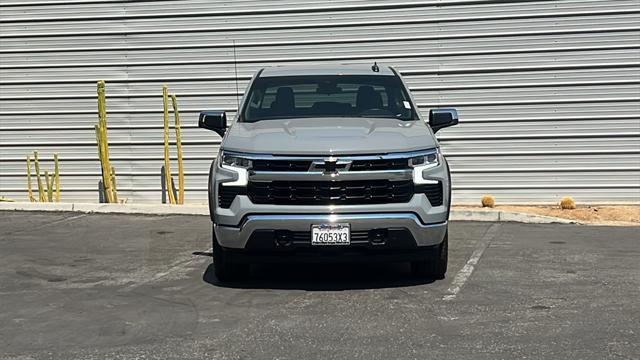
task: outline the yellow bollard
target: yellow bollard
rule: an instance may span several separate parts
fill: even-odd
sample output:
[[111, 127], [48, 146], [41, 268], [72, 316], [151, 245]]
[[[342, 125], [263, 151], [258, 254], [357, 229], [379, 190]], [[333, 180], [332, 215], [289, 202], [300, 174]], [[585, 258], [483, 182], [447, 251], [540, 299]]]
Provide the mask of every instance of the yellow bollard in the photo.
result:
[[99, 114], [99, 123], [101, 131], [101, 138], [105, 145], [103, 155], [104, 159], [109, 166], [109, 158], [108, 139], [107, 134], [106, 111], [106, 101], [105, 82], [102, 80], [98, 82]]
[[109, 203], [113, 202], [112, 199], [110, 181], [110, 167], [108, 161], [107, 146], [108, 140], [106, 134], [106, 103], [105, 82], [101, 80], [97, 83], [98, 103], [98, 129], [100, 141], [99, 140], [100, 148], [101, 162], [103, 178], [103, 186], [105, 193], [105, 200]]
[[96, 134], [96, 138], [98, 153], [101, 169], [101, 174], [103, 174], [103, 161], [102, 148], [101, 133], [99, 125], [94, 125], [95, 132]]
[[104, 195], [104, 200], [108, 203], [110, 203], [110, 191], [107, 191], [107, 187], [108, 185], [106, 180], [107, 176], [105, 173], [105, 169], [103, 157], [103, 152], [102, 150], [103, 146], [101, 136], [101, 131], [99, 125], [95, 125], [96, 138], [98, 150], [98, 154], [101, 168], [102, 179]]
[[178, 184], [179, 188], [178, 197], [178, 204], [184, 204], [184, 195], [185, 191], [183, 162], [181, 140], [181, 131], [180, 118], [177, 101], [176, 95], [172, 94], [171, 96], [174, 113], [175, 122], [176, 142], [177, 149], [178, 167]]
[[40, 171], [38, 153], [37, 151], [34, 151], [34, 164], [36, 172], [36, 178], [37, 182], [38, 190], [39, 201], [44, 202], [46, 201], [45, 192], [44, 194], [44, 189], [40, 175]]
[[27, 157], [27, 183], [28, 197], [30, 202], [35, 202], [36, 200], [34, 196], [33, 195], [32, 185], [31, 174], [31, 159], [29, 155]]
[[50, 177], [49, 172], [45, 170], [45, 179], [46, 185], [47, 201], [52, 203], [53, 199], [53, 177]]
[[114, 167], [111, 167], [111, 172], [110, 177], [112, 188], [112, 194], [114, 203], [118, 203], [117, 191], [116, 184], [116, 176]]
[[166, 85], [163, 85], [163, 89], [164, 131], [164, 161], [165, 171], [166, 187], [170, 204], [175, 204], [176, 200], [173, 193], [171, 172], [170, 167], [169, 140], [169, 124], [168, 101], [168, 89]]
[[60, 202], [60, 183], [59, 172], [58, 155], [56, 152], [54, 155], [54, 169], [55, 189], [55, 200], [56, 202]]
[[105, 82], [102, 80], [97, 82], [98, 106], [98, 125], [95, 126], [97, 141], [99, 149], [99, 155], [101, 163], [103, 184], [105, 194], [105, 200], [109, 203], [113, 203], [114, 196], [112, 192], [111, 179], [112, 179], [111, 172], [111, 168], [109, 158], [108, 140], [107, 133], [106, 117]]

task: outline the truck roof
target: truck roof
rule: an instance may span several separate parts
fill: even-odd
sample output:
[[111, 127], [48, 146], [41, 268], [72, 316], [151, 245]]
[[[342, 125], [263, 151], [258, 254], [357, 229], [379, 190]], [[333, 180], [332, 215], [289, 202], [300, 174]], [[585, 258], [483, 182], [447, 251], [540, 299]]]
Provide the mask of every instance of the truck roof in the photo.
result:
[[373, 64], [357, 64], [355, 65], [294, 65], [267, 67], [260, 73], [260, 77], [298, 76], [317, 75], [362, 75], [385, 76], [394, 76], [395, 74], [390, 67], [379, 65], [379, 72], [375, 72], [371, 69]]

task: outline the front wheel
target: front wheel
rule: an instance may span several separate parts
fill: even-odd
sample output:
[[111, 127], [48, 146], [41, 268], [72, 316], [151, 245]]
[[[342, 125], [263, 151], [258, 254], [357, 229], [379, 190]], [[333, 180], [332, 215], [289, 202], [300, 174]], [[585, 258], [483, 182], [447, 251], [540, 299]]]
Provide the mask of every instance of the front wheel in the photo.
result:
[[448, 259], [448, 231], [447, 231], [441, 244], [436, 247], [431, 251], [429, 253], [426, 259], [412, 262], [411, 265], [412, 272], [415, 276], [439, 279], [444, 279], [446, 274]]
[[212, 250], [214, 271], [216, 276], [219, 281], [223, 282], [238, 281], [246, 278], [249, 274], [249, 264], [243, 264], [230, 262], [224, 251], [217, 241], [215, 234], [213, 230], [212, 241]]

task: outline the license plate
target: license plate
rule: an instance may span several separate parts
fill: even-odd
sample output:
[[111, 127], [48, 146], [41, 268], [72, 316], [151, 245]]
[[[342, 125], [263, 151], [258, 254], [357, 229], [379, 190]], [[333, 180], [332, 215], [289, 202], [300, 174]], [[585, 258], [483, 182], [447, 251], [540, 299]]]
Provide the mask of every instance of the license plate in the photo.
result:
[[350, 245], [350, 228], [349, 224], [343, 223], [338, 223], [336, 224], [328, 224], [312, 225], [311, 240], [312, 245]]

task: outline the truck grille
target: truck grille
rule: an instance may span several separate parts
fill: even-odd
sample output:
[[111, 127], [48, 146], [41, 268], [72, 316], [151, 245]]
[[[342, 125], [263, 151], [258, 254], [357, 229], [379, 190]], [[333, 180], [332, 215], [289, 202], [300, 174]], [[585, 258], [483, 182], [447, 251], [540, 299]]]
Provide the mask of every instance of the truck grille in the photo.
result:
[[253, 160], [252, 170], [257, 171], [297, 171], [304, 172], [308, 171], [311, 165], [312, 161], [310, 160]]
[[[269, 183], [265, 182], [252, 182], [249, 186], [249, 197], [254, 203], [265, 204], [298, 204], [302, 205], [347, 204], [367, 204], [401, 202], [409, 201], [414, 191], [414, 185], [409, 181], [370, 180], [370, 181], [314, 182], [304, 182], [278, 181]], [[443, 202], [443, 190], [442, 181], [435, 184], [415, 185], [415, 193], [424, 193], [432, 206], [441, 206]], [[218, 185], [218, 198], [219, 206], [228, 209], [237, 195], [247, 195], [247, 187], [226, 186]]]
[[437, 184], [427, 184], [417, 185], [415, 188], [416, 193], [424, 193], [427, 197], [429, 201], [432, 206], [439, 206], [443, 204], [443, 189], [442, 182], [438, 182]]
[[336, 205], [395, 203], [408, 202], [413, 195], [414, 189], [412, 181], [368, 180], [358, 180], [354, 181], [289, 181], [249, 182], [247, 193], [252, 202], [258, 204], [297, 205]]
[[[375, 171], [396, 170], [409, 169], [407, 158], [397, 158], [395, 159], [371, 159], [353, 160], [349, 166], [345, 163], [338, 163], [335, 168], [340, 171]], [[312, 169], [313, 160], [298, 160], [264, 159], [253, 160], [252, 171], [259, 171], [294, 172], [306, 172]], [[324, 168], [324, 163], [318, 163], [313, 170], [322, 171]]]
[[232, 186], [223, 186], [221, 183], [218, 187], [218, 202], [220, 207], [225, 208], [230, 208], [231, 204], [237, 195], [246, 195], [246, 187]]
[[364, 160], [354, 160], [350, 168], [350, 171], [364, 171], [387, 170], [396, 170], [409, 169], [408, 162], [406, 158], [399, 158], [395, 159], [386, 159]]

